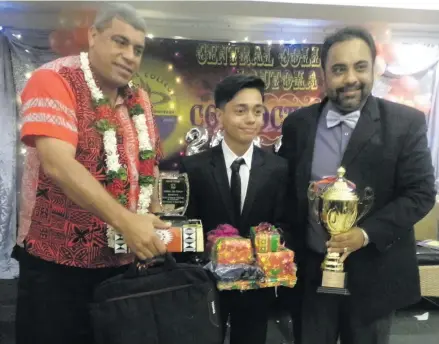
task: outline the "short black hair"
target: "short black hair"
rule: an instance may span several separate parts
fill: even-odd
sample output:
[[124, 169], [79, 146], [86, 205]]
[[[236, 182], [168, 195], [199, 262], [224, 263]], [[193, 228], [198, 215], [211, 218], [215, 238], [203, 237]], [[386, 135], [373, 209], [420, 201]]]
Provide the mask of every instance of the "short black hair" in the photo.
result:
[[264, 100], [264, 95], [265, 83], [261, 78], [254, 76], [238, 74], [234, 74], [225, 78], [219, 83], [217, 85], [214, 92], [214, 99], [216, 108], [221, 108], [234, 98], [236, 94], [240, 91], [244, 89], [251, 88], [256, 88], [261, 94]]
[[375, 42], [372, 35], [366, 29], [359, 27], [345, 27], [326, 37], [323, 44], [321, 51], [321, 64], [323, 69], [325, 69], [326, 62], [330, 48], [335, 44], [338, 43], [354, 39], [360, 39], [364, 41], [369, 47], [371, 52], [372, 57], [372, 61], [374, 62], [377, 54]]

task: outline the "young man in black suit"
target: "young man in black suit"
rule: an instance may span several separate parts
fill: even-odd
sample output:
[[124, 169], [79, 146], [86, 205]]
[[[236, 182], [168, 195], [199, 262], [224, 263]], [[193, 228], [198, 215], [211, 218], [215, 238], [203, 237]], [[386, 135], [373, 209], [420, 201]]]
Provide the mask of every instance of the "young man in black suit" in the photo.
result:
[[[250, 227], [266, 222], [283, 227], [282, 222], [284, 207], [285, 186], [287, 175], [287, 164], [285, 160], [271, 153], [265, 152], [252, 144], [262, 127], [265, 109], [263, 104], [264, 98], [264, 82], [255, 76], [233, 75], [226, 78], [217, 85], [215, 92], [215, 104], [217, 108], [217, 117], [224, 131], [224, 139], [221, 144], [204, 152], [184, 158], [181, 163], [181, 171], [188, 174], [190, 186], [190, 196], [189, 205], [186, 213], [189, 218], [201, 219], [206, 233], [221, 224], [230, 224], [239, 230], [241, 236], [249, 237]], [[242, 292], [238, 291], [224, 291], [220, 293], [220, 304], [222, 320], [225, 332], [227, 320], [230, 314], [231, 333], [230, 344], [265, 344], [266, 338], [269, 307], [274, 299], [274, 288]]]
[[[289, 160], [290, 198], [293, 202], [296, 253], [299, 265], [299, 279], [302, 283], [302, 344], [336, 344], [339, 336], [342, 344], [388, 344], [392, 315], [395, 310], [417, 302], [420, 298], [420, 285], [413, 226], [427, 214], [435, 202], [434, 178], [430, 152], [427, 145], [425, 115], [416, 109], [371, 96], [374, 78], [375, 44], [369, 32], [359, 28], [345, 28], [328, 37], [323, 44], [321, 58], [325, 79], [327, 97], [320, 103], [298, 110], [287, 117], [283, 125], [283, 141], [279, 154]], [[322, 227], [309, 215], [307, 193], [308, 183], [329, 175], [336, 175], [338, 166], [343, 166], [347, 172], [346, 177], [355, 183], [360, 190], [371, 186], [375, 194], [374, 204], [369, 214], [347, 233], [330, 237]], [[347, 287], [352, 295], [346, 296], [315, 293], [322, 280], [321, 264], [327, 251], [344, 253], [347, 276]]]

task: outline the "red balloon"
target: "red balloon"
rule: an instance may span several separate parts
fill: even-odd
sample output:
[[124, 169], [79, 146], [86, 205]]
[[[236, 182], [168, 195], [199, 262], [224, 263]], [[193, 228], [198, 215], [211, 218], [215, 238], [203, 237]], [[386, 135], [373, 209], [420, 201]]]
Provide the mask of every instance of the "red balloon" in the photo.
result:
[[59, 30], [51, 33], [49, 38], [52, 50], [59, 55], [64, 56], [72, 55], [77, 53], [78, 49], [79, 48], [75, 48], [73, 32], [66, 30]]
[[82, 27], [84, 28], [77, 28], [73, 31], [74, 43], [77, 47], [81, 49], [88, 48], [88, 28], [86, 27]]
[[396, 60], [396, 54], [395, 47], [391, 44], [383, 44], [382, 47], [382, 53], [380, 54], [385, 60], [387, 64], [390, 64]]
[[375, 42], [377, 43], [375, 43], [376, 47], [376, 55], [378, 56], [382, 55], [383, 51], [383, 45], [380, 43]]
[[61, 45], [62, 45], [62, 39], [60, 31], [54, 31], [50, 33], [49, 38], [49, 43], [51, 48], [54, 52], [58, 53]]
[[397, 103], [399, 102], [399, 98], [395, 95], [390, 93], [386, 95], [385, 94], [384, 99]]
[[414, 96], [417, 92], [419, 89], [419, 83], [414, 77], [410, 76], [404, 76], [400, 79], [399, 83], [404, 90], [408, 93]]
[[96, 10], [90, 9], [83, 9], [85, 10], [80, 10], [75, 13], [74, 14], [75, 20], [76, 18], [79, 24], [78, 27], [83, 28], [87, 28], [93, 25], [94, 20], [96, 16]]
[[385, 59], [381, 56], [377, 56], [375, 62], [375, 72], [377, 76], [379, 76], [383, 75], [386, 69], [387, 65]]

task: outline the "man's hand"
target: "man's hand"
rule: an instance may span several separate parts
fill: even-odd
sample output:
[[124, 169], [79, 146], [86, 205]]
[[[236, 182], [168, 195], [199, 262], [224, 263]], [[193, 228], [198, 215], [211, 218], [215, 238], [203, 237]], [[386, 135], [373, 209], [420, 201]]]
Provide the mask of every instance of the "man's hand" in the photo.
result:
[[327, 242], [328, 252], [334, 252], [343, 253], [342, 258], [341, 256], [340, 262], [344, 262], [344, 261], [349, 255], [349, 254], [358, 250], [364, 246], [365, 241], [365, 237], [363, 233], [362, 229], [358, 228], [359, 227], [355, 227], [343, 234], [335, 235]]
[[159, 236], [155, 233], [155, 229], [166, 229], [170, 227], [170, 224], [162, 221], [157, 217], [151, 214], [142, 215], [132, 214], [119, 228], [120, 232], [123, 234], [125, 241], [128, 246], [137, 256], [140, 260], [144, 260], [158, 256], [166, 253], [166, 245], [160, 240]]

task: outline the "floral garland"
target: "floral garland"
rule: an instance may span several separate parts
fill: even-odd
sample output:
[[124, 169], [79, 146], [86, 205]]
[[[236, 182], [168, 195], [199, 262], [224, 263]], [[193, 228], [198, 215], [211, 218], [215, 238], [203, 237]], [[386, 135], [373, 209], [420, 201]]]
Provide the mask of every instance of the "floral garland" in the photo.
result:
[[[113, 116], [113, 111], [108, 100], [96, 83], [91, 70], [88, 55], [87, 53], [80, 53], [80, 64], [88, 87], [91, 93], [93, 104], [97, 118], [95, 125], [98, 131], [102, 134], [105, 154], [106, 174], [106, 188], [123, 206], [128, 206], [127, 186], [128, 174], [126, 168], [121, 164], [118, 149], [117, 138], [120, 130]], [[130, 116], [134, 124], [137, 133], [139, 148], [139, 182], [140, 190], [137, 208], [137, 213], [142, 214], [148, 213], [155, 182], [154, 173], [154, 169], [155, 163], [154, 159], [155, 155], [149, 136], [146, 117], [140, 101], [140, 90], [134, 89], [131, 83], [124, 90], [125, 102]], [[107, 231], [108, 246], [115, 248], [116, 252], [126, 253], [128, 249], [124, 243], [120, 243], [121, 237], [109, 224]]]

